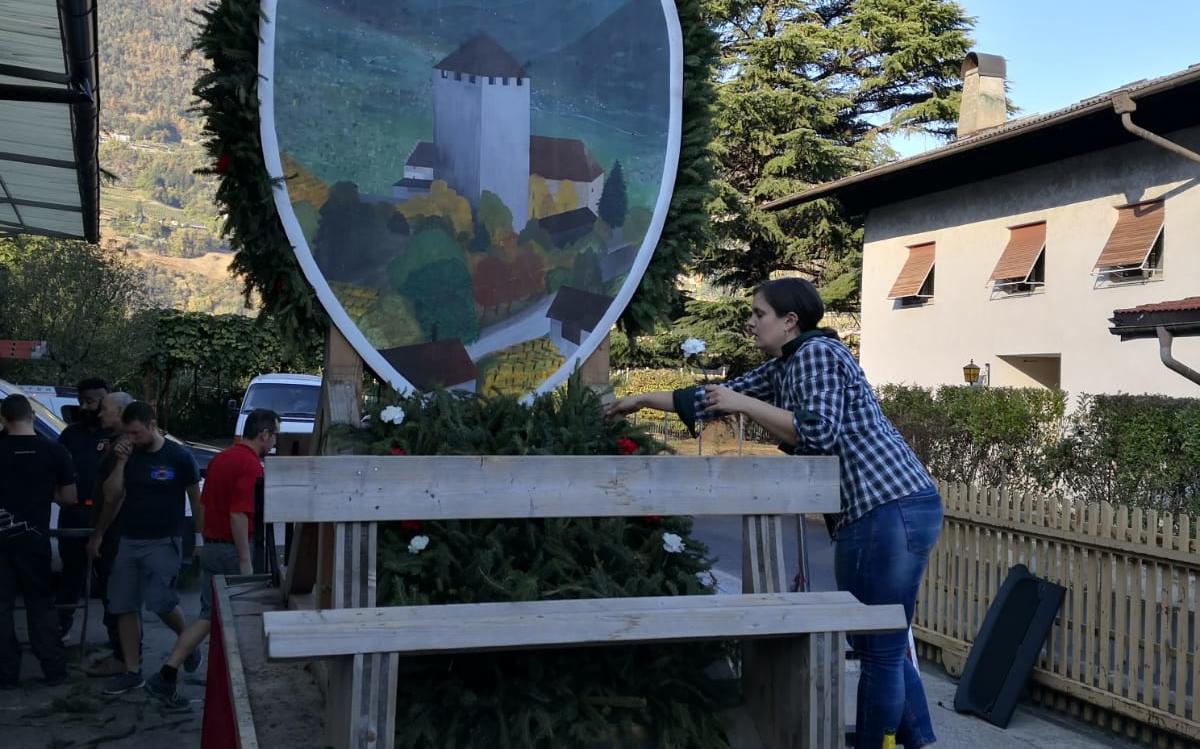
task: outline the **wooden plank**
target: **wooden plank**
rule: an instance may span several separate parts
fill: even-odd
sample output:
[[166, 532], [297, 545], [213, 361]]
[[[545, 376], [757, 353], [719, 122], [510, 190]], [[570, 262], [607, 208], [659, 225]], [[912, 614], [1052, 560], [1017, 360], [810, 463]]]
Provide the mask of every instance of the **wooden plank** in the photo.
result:
[[292, 626], [318, 626], [330, 621], [333, 616], [337, 622], [354, 622], [369, 626], [401, 625], [425, 618], [433, 612], [446, 617], [460, 611], [469, 611], [486, 618], [527, 615], [538, 616], [563, 612], [564, 608], [580, 616], [615, 610], [630, 612], [670, 612], [685, 611], [700, 607], [730, 607], [832, 605], [862, 606], [851, 593], [843, 591], [823, 591], [818, 592], [764, 594], [656, 596], [452, 604], [363, 608], [339, 611], [302, 609], [287, 612], [289, 617], [279, 619], [274, 611], [264, 620], [264, 627], [277, 622]]
[[215, 615], [220, 619], [221, 641], [226, 664], [227, 684], [235, 726], [237, 743], [235, 749], [258, 749], [257, 735], [250, 703], [249, 692], [242, 664], [242, 659], [237, 639], [237, 630], [234, 624], [234, 614], [225, 575], [218, 575], [211, 578], [214, 589]]
[[364, 622], [357, 615], [360, 610], [329, 610], [321, 613], [325, 619], [317, 625], [291, 624], [289, 618], [300, 612], [273, 612], [264, 615], [264, 628], [268, 658], [308, 658], [363, 653], [389, 653], [422, 654], [598, 645], [628, 642], [676, 642], [711, 639], [739, 639], [789, 636], [817, 632], [867, 632], [906, 629], [907, 622], [901, 605], [872, 606], [841, 604], [734, 606], [707, 606], [663, 612], [648, 610], [628, 612], [617, 609], [582, 616], [566, 606], [556, 613], [485, 616], [469, 615], [467, 605], [383, 608], [370, 610], [409, 619], [401, 626], [387, 619]]
[[566, 456], [513, 457], [509, 456], [327, 456], [267, 458], [264, 520], [271, 522], [306, 521], [336, 522], [486, 518], [582, 517], [660, 515], [748, 515], [835, 512], [840, 508], [839, 459], [831, 456], [792, 457]]
[[[1116, 604], [1114, 600], [1114, 556], [1111, 552], [1100, 553], [1098, 564], [1100, 578], [1098, 603], [1100, 612], [1099, 651], [1099, 687], [1106, 690], [1113, 690], [1114, 665], [1113, 658], [1113, 623], [1112, 612]], [[1112, 505], [1104, 502], [1101, 506], [1101, 528], [1111, 532], [1113, 516]]]
[[1115, 660], [1113, 676], [1115, 681], [1113, 692], [1119, 695], [1128, 696], [1130, 684], [1136, 677], [1136, 668], [1129, 656], [1133, 622], [1130, 594], [1128, 558], [1123, 554], [1114, 556], [1114, 567], [1117, 581], [1116, 590], [1115, 627]]

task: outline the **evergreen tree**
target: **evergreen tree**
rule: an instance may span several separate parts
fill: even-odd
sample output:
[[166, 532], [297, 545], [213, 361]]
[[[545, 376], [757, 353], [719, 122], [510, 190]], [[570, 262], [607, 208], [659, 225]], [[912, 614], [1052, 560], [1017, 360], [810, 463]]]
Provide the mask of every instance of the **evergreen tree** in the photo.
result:
[[620, 162], [616, 160], [605, 181], [598, 206], [600, 218], [609, 226], [615, 229], [624, 225], [627, 209], [627, 202], [626, 187]]
[[697, 270], [722, 283], [746, 285], [766, 279], [774, 271], [797, 271], [814, 277], [832, 309], [856, 307], [861, 269], [861, 220], [845, 216], [833, 201], [822, 200], [777, 213], [761, 211], [760, 204], [879, 164], [894, 156], [887, 139], [896, 132], [919, 131], [945, 136], [952, 134], [959, 101], [959, 65], [969, 47], [970, 17], [952, 0], [710, 0], [706, 6], [721, 43], [715, 149], [720, 163], [720, 176], [712, 212], [717, 239], [696, 258]]

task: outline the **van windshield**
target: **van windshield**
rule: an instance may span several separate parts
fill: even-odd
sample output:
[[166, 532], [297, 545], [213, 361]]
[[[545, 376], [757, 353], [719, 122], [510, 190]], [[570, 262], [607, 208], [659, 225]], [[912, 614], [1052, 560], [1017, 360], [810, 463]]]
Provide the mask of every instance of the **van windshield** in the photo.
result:
[[319, 386], [297, 384], [266, 383], [252, 385], [247, 392], [243, 402], [241, 412], [246, 413], [254, 409], [269, 409], [274, 411], [281, 417], [304, 418], [315, 418], [320, 392]]

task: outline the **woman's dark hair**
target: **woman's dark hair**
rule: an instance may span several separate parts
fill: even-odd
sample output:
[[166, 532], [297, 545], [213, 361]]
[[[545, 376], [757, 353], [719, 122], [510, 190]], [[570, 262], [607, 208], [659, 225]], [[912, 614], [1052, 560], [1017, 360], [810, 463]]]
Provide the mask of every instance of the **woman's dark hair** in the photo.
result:
[[[761, 295], [778, 316], [782, 317], [793, 312], [798, 318], [799, 333], [804, 333], [818, 329], [818, 325], [824, 316], [824, 305], [814, 285], [805, 279], [794, 277], [785, 277], [760, 283], [754, 290], [754, 294]], [[823, 332], [832, 337], [838, 337], [833, 328], [823, 328]]]

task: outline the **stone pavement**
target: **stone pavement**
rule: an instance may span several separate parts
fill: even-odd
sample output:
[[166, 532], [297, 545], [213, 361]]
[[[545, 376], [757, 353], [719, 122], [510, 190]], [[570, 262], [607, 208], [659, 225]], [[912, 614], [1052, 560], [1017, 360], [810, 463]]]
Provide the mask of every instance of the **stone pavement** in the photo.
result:
[[[71, 674], [67, 684], [49, 688], [43, 683], [39, 666], [26, 644], [19, 688], [0, 691], [0, 747], [19, 749], [161, 749], [165, 747], [190, 748], [199, 745], [206, 661], [195, 674], [180, 674], [180, 693], [191, 701], [188, 710], [167, 710], [140, 689], [117, 697], [104, 696], [101, 691], [107, 680], [102, 678], [90, 678], [78, 671], [78, 633], [83, 614], [77, 612], [75, 625], [69, 638]], [[158, 669], [174, 642], [174, 633], [151, 614], [144, 618], [143, 673], [147, 675]], [[107, 639], [100, 618], [101, 606], [98, 600], [92, 602], [89, 626], [89, 650], [108, 652], [100, 647]], [[199, 607], [197, 591], [184, 592], [182, 605], [186, 618], [194, 617]], [[23, 609], [16, 612], [18, 638], [27, 643]]]

